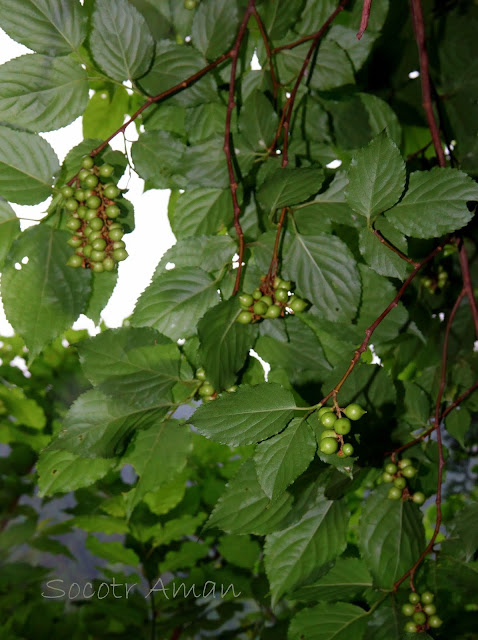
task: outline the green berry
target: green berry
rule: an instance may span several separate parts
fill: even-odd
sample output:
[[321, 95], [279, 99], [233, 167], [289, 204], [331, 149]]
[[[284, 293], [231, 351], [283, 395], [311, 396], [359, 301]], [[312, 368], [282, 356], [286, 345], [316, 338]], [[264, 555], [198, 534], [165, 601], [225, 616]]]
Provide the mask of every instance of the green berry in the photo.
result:
[[403, 490], [406, 486], [407, 484], [405, 478], [401, 477], [398, 477], [393, 480], [393, 482], [395, 487], [401, 490]]
[[425, 623], [427, 618], [426, 614], [421, 611], [418, 611], [413, 614], [413, 619], [416, 624], [421, 625]]
[[413, 604], [416, 604], [420, 602], [420, 595], [415, 592], [411, 592], [409, 595], [409, 602]]
[[83, 234], [87, 237], [89, 237], [93, 232], [93, 230], [88, 226], [83, 229]]
[[416, 475], [417, 471], [418, 470], [414, 467], [412, 466], [408, 466], [401, 470], [401, 474], [406, 478], [412, 478]]
[[415, 609], [414, 605], [410, 603], [407, 603], [402, 606], [402, 612], [405, 616], [409, 617], [413, 615], [415, 611]]
[[201, 367], [196, 370], [196, 374], [195, 375], [198, 380], [205, 381], [206, 379], [206, 373], [204, 369], [204, 368]]
[[76, 248], [82, 245], [83, 240], [75, 235], [68, 239], [67, 244], [72, 247]]
[[100, 273], [104, 272], [104, 267], [102, 262], [93, 262], [91, 266], [92, 271], [95, 273]]
[[92, 232], [89, 237], [89, 242], [92, 243], [96, 240], [102, 238], [102, 234], [101, 230], [93, 231]]
[[126, 246], [124, 241], [117, 241], [113, 243], [113, 250], [121, 249], [125, 249]]
[[96, 240], [95, 238], [91, 244], [93, 249], [99, 251], [103, 251], [106, 247], [106, 241], [102, 238], [97, 238]]
[[428, 619], [428, 623], [431, 628], [439, 628], [443, 623], [441, 619], [437, 616], [433, 615]]
[[398, 467], [393, 463], [388, 463], [385, 467], [385, 472], [390, 474], [393, 475], [398, 472]]
[[247, 311], [242, 311], [238, 316], [236, 321], [242, 324], [247, 324], [251, 323], [253, 319], [253, 315], [251, 312]]
[[331, 412], [334, 410], [330, 407], [324, 406], [320, 408], [317, 413], [317, 417], [320, 419], [325, 413]]
[[84, 201], [86, 197], [85, 195], [85, 191], [82, 189], [78, 189], [74, 192], [74, 196], [77, 201], [80, 202]]
[[101, 262], [105, 259], [106, 255], [104, 251], [92, 250], [91, 255], [90, 257], [93, 262]]
[[290, 290], [292, 285], [291, 282], [292, 281], [281, 280], [281, 285], [280, 283], [279, 288], [283, 288], [289, 291]]
[[184, 0], [184, 8], [187, 10], [194, 10], [196, 6], [197, 3], [196, 0]]
[[320, 440], [327, 438], [336, 438], [336, 432], [333, 430], [329, 429], [325, 429], [321, 434], [320, 436]]
[[337, 433], [341, 435], [345, 435], [349, 433], [351, 429], [351, 423], [349, 419], [345, 418], [338, 418], [334, 424], [334, 428]]
[[296, 296], [294, 296], [288, 304], [291, 310], [295, 313], [300, 313], [305, 310], [307, 306], [307, 302]]
[[427, 605], [431, 604], [434, 600], [434, 595], [433, 593], [429, 591], [425, 591], [421, 596], [421, 600], [423, 604], [427, 604]]
[[253, 306], [254, 313], [257, 315], [262, 315], [266, 313], [268, 309], [268, 307], [265, 303], [260, 300], [258, 300]]
[[261, 293], [260, 289], [255, 289], [252, 294], [254, 300], [259, 300], [262, 296], [262, 291]]
[[119, 216], [121, 212], [120, 208], [116, 205], [109, 205], [106, 209], [105, 211], [107, 216], [111, 219], [115, 219]]
[[436, 613], [436, 609], [435, 605], [431, 604], [426, 604], [423, 608], [424, 612], [428, 615], [430, 616], [435, 614]]
[[210, 396], [214, 394], [215, 390], [213, 386], [209, 383], [208, 382], [204, 382], [199, 389], [198, 393], [202, 396]]
[[99, 181], [97, 176], [93, 174], [89, 174], [84, 181], [86, 187], [90, 188], [88, 189], [93, 189], [97, 186]]
[[117, 222], [114, 222], [110, 224], [109, 229], [111, 230], [118, 229], [122, 231], [123, 231], [123, 229], [121, 223]]
[[389, 491], [388, 494], [388, 498], [394, 500], [399, 500], [402, 496], [402, 490], [401, 490], [396, 487], [392, 487]]
[[69, 211], [73, 212], [77, 210], [78, 206], [78, 202], [73, 198], [68, 198], [65, 202], [64, 207]]
[[112, 165], [108, 164], [104, 164], [99, 167], [99, 173], [100, 177], [105, 178], [109, 178], [114, 172], [114, 168]]
[[78, 174], [78, 178], [79, 178], [81, 182], [84, 182], [89, 175], [91, 175], [89, 171], [85, 169], [81, 169]]
[[125, 260], [128, 256], [128, 252], [124, 249], [115, 249], [113, 252], [113, 256], [116, 261], [119, 262]]
[[[254, 300], [251, 294], [244, 293], [239, 296], [239, 302], [242, 308], [249, 308], [253, 303]], [[111, 233], [110, 236], [111, 238]]]
[[344, 410], [345, 415], [351, 420], [355, 421], [360, 419], [366, 412], [359, 404], [353, 403], [347, 406]]
[[82, 266], [83, 261], [81, 257], [77, 255], [74, 255], [70, 256], [67, 262], [67, 265], [71, 267], [77, 268]]
[[86, 189], [85, 191], [84, 189], [85, 199], [85, 200], [89, 198], [90, 196], [94, 195], [94, 191], [90, 189]]
[[267, 295], [265, 295], [261, 297], [259, 301], [265, 303], [268, 307], [272, 305], [273, 303], [273, 301], [271, 297]]
[[70, 198], [72, 197], [74, 193], [74, 189], [70, 186], [69, 185], [65, 185], [65, 186], [61, 188], [61, 194], [66, 198]]
[[336, 415], [332, 412], [328, 412], [322, 415], [320, 420], [323, 426], [327, 428], [332, 428], [337, 420]]
[[337, 452], [338, 448], [338, 443], [336, 439], [332, 438], [324, 438], [320, 443], [320, 449], [322, 453], [329, 455]]
[[82, 249], [83, 255], [88, 258], [90, 257], [92, 250], [92, 249], [91, 245], [87, 244]]
[[93, 168], [94, 165], [94, 161], [92, 157], [90, 156], [84, 156], [82, 159], [82, 167], [85, 169], [89, 169]]
[[281, 309], [277, 306], [275, 305], [271, 305], [267, 310], [265, 314], [265, 318], [273, 319], [279, 317], [281, 313]]
[[103, 221], [99, 218], [95, 217], [94, 219], [90, 220], [88, 226], [94, 231], [98, 231], [103, 228]]
[[232, 385], [232, 386], [227, 388], [226, 391], [226, 392], [231, 393], [235, 393], [237, 391], [238, 387], [237, 385]]
[[98, 196], [94, 195], [92, 195], [87, 198], [86, 202], [86, 206], [90, 209], [98, 209], [98, 208], [101, 204], [101, 200]]
[[277, 288], [274, 294], [276, 300], [280, 302], [287, 302], [289, 297], [288, 290], [283, 288]]
[[425, 495], [421, 492], [415, 492], [412, 496], [412, 500], [415, 504], [420, 505], [422, 505], [425, 501]]
[[89, 211], [90, 211], [86, 206], [82, 205], [81, 204], [78, 208], [76, 213], [77, 213], [78, 218], [83, 219], [85, 219], [88, 212]]
[[349, 457], [349, 456], [353, 455], [354, 451], [353, 445], [349, 443], [345, 443], [342, 448], [342, 452], [345, 457]]
[[402, 469], [403, 469], [412, 464], [412, 462], [410, 459], [406, 458], [403, 459], [402, 459], [398, 462], [398, 466]]
[[109, 272], [114, 270], [116, 266], [116, 263], [114, 259], [110, 257], [106, 257], [103, 261], [102, 265], [103, 263], [104, 270]]
[[77, 231], [81, 226], [81, 224], [82, 224], [80, 220], [76, 218], [70, 218], [67, 222], [66, 224], [67, 228], [73, 231]]
[[97, 218], [97, 213], [96, 209], [87, 209], [84, 218], [88, 221], [90, 221], [96, 218]]
[[280, 278], [277, 276], [275, 276], [273, 283], [273, 288], [276, 289], [281, 288], [282, 282], [281, 278]]
[[104, 196], [109, 199], [113, 200], [119, 196], [120, 192], [120, 191], [116, 185], [113, 184], [109, 184], [105, 186], [104, 191]]
[[404, 628], [407, 633], [416, 633], [417, 631], [417, 627], [415, 623], [411, 621], [409, 621], [406, 623]]
[[109, 236], [112, 241], [120, 241], [124, 234], [123, 230], [119, 229], [111, 229], [110, 227]]
[[383, 482], [388, 483], [392, 483], [394, 479], [394, 476], [391, 474], [385, 472], [382, 474], [382, 478]]

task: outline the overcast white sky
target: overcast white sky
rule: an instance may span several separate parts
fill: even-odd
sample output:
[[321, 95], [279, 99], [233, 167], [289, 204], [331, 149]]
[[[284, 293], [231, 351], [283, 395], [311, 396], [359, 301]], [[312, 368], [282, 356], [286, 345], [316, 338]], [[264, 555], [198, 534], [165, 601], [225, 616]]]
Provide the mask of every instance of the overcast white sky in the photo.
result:
[[[124, 237], [129, 255], [127, 260], [120, 263], [118, 283], [111, 299], [103, 313], [103, 318], [109, 327], [116, 327], [121, 325], [123, 319], [132, 313], [137, 298], [147, 285], [160, 258], [168, 248], [174, 244], [175, 239], [171, 231], [167, 215], [169, 191], [154, 190], [142, 193], [143, 183], [133, 171], [131, 179], [123, 178], [120, 186], [129, 188], [127, 198], [133, 202], [135, 208], [136, 226], [134, 232]], [[40, 134], [50, 143], [62, 162], [69, 150], [82, 140], [81, 119], [58, 131]], [[0, 28], [0, 64], [29, 52], [27, 48], [13, 41]], [[12, 205], [17, 215], [41, 220], [48, 205], [47, 201], [39, 205], [29, 206]], [[6, 319], [0, 299], [0, 335], [12, 335], [13, 331]], [[94, 333], [94, 324], [84, 316], [80, 317], [74, 328], [87, 328]], [[124, 142], [121, 135], [110, 143], [113, 148], [124, 151]], [[133, 141], [138, 137], [132, 124], [126, 131], [127, 140]], [[23, 229], [35, 223], [28, 221], [20, 221]]]

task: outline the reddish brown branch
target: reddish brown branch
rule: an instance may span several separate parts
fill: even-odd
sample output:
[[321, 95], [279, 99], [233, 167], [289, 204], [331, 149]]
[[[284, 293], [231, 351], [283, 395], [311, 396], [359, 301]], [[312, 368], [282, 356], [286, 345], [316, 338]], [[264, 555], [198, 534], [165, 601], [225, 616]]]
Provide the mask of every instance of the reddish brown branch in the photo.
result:
[[356, 35], [357, 39], [360, 40], [367, 28], [369, 20], [371, 8], [372, 0], [364, 0], [363, 3], [361, 21], [358, 33]]
[[231, 67], [228, 102], [227, 108], [225, 129], [224, 144], [223, 148], [226, 158], [234, 216], [234, 225], [238, 238], [239, 245], [238, 252], [238, 266], [235, 283], [233, 291], [233, 296], [238, 292], [240, 285], [244, 252], [244, 237], [240, 221], [241, 209], [238, 202], [237, 193], [238, 184], [235, 175], [233, 165], [231, 149], [231, 124], [232, 114], [235, 107], [235, 93], [237, 66], [240, 48], [250, 18], [253, 13], [254, 9], [255, 0], [249, 0], [247, 8], [242, 21], [233, 47], [230, 53], [231, 61]]
[[280, 84], [277, 79], [275, 72], [274, 65], [273, 56], [269, 41], [268, 35], [265, 28], [261, 18], [255, 7], [253, 7], [252, 15], [253, 15], [256, 21], [263, 40], [266, 51], [267, 56], [269, 63], [271, 79], [273, 86], [273, 93], [274, 101], [277, 97], [277, 94]]
[[279, 260], [278, 255], [281, 235], [283, 226], [286, 216], [288, 209], [287, 207], [282, 208], [277, 227], [272, 259], [270, 265], [266, 280], [272, 287], [274, 279], [276, 277], [278, 268]]
[[441, 420], [443, 415], [441, 412], [441, 405], [446, 383], [446, 371], [449, 340], [454, 319], [460, 304], [466, 293], [465, 288], [463, 288], [456, 300], [449, 317], [446, 327], [442, 350], [441, 372], [440, 377], [440, 383], [435, 406], [435, 416], [433, 429], [436, 430], [437, 435], [438, 453], [438, 467], [437, 490], [435, 502], [437, 511], [435, 527], [431, 538], [428, 544], [415, 563], [394, 585], [394, 591], [397, 591], [402, 582], [409, 577], [411, 590], [415, 592], [414, 580], [415, 574], [425, 558], [432, 551], [439, 532], [442, 520], [442, 513], [441, 509], [442, 495], [443, 471], [445, 464], [443, 453], [443, 447], [441, 427]]
[[180, 637], [182, 633], [183, 629], [182, 627], [176, 627], [178, 628], [174, 629], [172, 634], [170, 638], [170, 640], [178, 640]]
[[422, 103], [426, 116], [439, 166], [445, 167], [446, 163], [444, 153], [441, 142], [439, 128], [435, 116], [433, 108], [428, 54], [426, 44], [425, 28], [421, 3], [421, 0], [410, 0], [411, 15], [413, 27], [419, 55], [420, 72], [422, 95]]
[[380, 324], [396, 306], [413, 280], [422, 268], [429, 262], [442, 250], [446, 240], [440, 244], [425, 258], [417, 265], [409, 276], [405, 281], [395, 297], [380, 315], [365, 331], [365, 337], [360, 347], [356, 350], [349, 366], [346, 372], [337, 384], [320, 402], [322, 406], [332, 397], [336, 398], [337, 394], [351, 373], [358, 362], [362, 353], [366, 351], [372, 335]]
[[403, 260], [416, 267], [420, 264], [413, 260], [404, 254], [397, 248], [387, 241], [381, 233], [381, 232], [373, 228], [373, 232], [380, 242], [386, 246]]
[[473, 288], [469, 267], [468, 257], [465, 245], [462, 239], [459, 242], [459, 256], [462, 275], [464, 288], [468, 299], [473, 319], [475, 330], [475, 334], [478, 340], [478, 310]]

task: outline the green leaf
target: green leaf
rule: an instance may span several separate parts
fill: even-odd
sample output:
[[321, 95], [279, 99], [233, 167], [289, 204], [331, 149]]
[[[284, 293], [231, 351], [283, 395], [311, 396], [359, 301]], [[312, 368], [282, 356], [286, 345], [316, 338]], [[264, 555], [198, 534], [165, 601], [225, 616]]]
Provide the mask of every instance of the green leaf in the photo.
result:
[[[14, 244], [10, 256], [10, 262], [4, 270], [2, 278], [2, 296], [7, 317], [14, 328], [23, 338], [32, 355], [38, 354], [43, 347], [72, 325], [86, 306], [91, 290], [91, 273], [83, 269], [74, 269], [65, 265], [72, 250], [65, 244], [70, 234], [44, 225], [39, 225], [27, 229]], [[28, 257], [28, 263], [21, 262]]]
[[137, 429], [143, 429], [160, 422], [172, 405], [158, 400], [156, 406], [146, 410], [131, 407], [115, 398], [110, 398], [104, 395], [98, 390], [90, 390], [83, 394], [73, 403], [64, 420], [62, 429], [50, 446], [48, 450], [66, 450], [88, 458], [103, 457], [108, 458], [123, 453], [126, 439]]
[[[397, 116], [388, 103], [373, 94], [361, 93], [360, 98], [368, 113], [368, 123], [373, 135], [378, 135], [385, 130], [396, 145], [400, 145], [402, 137], [401, 127]], [[355, 29], [353, 29], [355, 40], [357, 43]]]
[[161, 572], [175, 572], [179, 569], [190, 568], [198, 564], [200, 560], [204, 558], [208, 555], [210, 550], [208, 545], [203, 543], [191, 541], [189, 541], [182, 543], [178, 551], [170, 551], [166, 554], [164, 559], [161, 563]]
[[[360, 252], [369, 266], [381, 275], [403, 279], [406, 277], [409, 268], [406, 262], [399, 256], [381, 242], [369, 228], [364, 228], [360, 231], [359, 240], [359, 246]], [[386, 240], [406, 255], [407, 249], [407, 242], [404, 236], [393, 227], [386, 218], [379, 218], [374, 225]]]
[[365, 590], [373, 587], [372, 579], [363, 561], [358, 558], [338, 558], [333, 568], [317, 581], [303, 586], [293, 593], [292, 597], [297, 600], [315, 602], [319, 601], [352, 600], [356, 598]]
[[192, 267], [201, 267], [204, 271], [211, 272], [215, 272], [230, 264], [237, 246], [230, 236], [224, 235], [219, 236], [201, 236], [185, 238], [176, 242], [162, 257], [155, 271], [153, 278], [171, 270], [173, 264], [175, 268]]
[[132, 326], [151, 326], [173, 340], [190, 337], [196, 333], [196, 323], [205, 313], [211, 307], [218, 301], [217, 285], [209, 274], [199, 268], [183, 267], [170, 270], [161, 274], [153, 279], [151, 283], [139, 298], [131, 319]]
[[282, 430], [291, 419], [296, 405], [291, 392], [274, 383], [265, 383], [254, 386], [241, 386], [236, 393], [224, 394], [213, 402], [205, 404], [198, 408], [191, 419], [192, 424], [203, 435], [215, 441], [234, 446], [250, 444], [266, 439]]
[[68, 451], [44, 450], [40, 455], [37, 465], [39, 493], [40, 497], [49, 496], [59, 493], [68, 493], [95, 483], [116, 467], [116, 460], [99, 458], [93, 460], [89, 458], [82, 458]]
[[[327, 190], [319, 194], [309, 203], [300, 207], [294, 211], [294, 216], [297, 216], [300, 225], [300, 215], [305, 214], [310, 207], [316, 216], [325, 216], [329, 219], [337, 223], [353, 226], [360, 226], [357, 221], [357, 216], [346, 202], [345, 197], [345, 190], [348, 184], [348, 179], [346, 173], [342, 171], [338, 171], [335, 175]], [[309, 235], [316, 235], [327, 230], [325, 229], [319, 229]], [[315, 215], [312, 212], [311, 216]]]
[[297, 19], [300, 17], [303, 6], [303, 0], [292, 3], [287, 0], [276, 0], [275, 2], [269, 3], [262, 3], [259, 9], [267, 34], [271, 40], [280, 39], [286, 36], [292, 25], [296, 24]]
[[314, 570], [328, 562], [344, 551], [347, 539], [347, 526], [349, 514], [345, 505], [342, 501], [331, 501], [323, 499], [312, 508], [296, 523], [281, 531], [275, 532], [267, 536], [264, 549], [266, 572], [271, 586], [272, 602], [273, 608], [282, 595], [307, 579]]
[[144, 430], [139, 431], [131, 444], [122, 459], [124, 463], [131, 463], [140, 477], [133, 491], [128, 494], [127, 501], [127, 510], [129, 515], [146, 494], [156, 490], [171, 479], [183, 469], [186, 463], [188, 454], [191, 450], [191, 435], [188, 427], [174, 420], [169, 420], [159, 424], [155, 424]]
[[364, 634], [367, 622], [366, 612], [361, 608], [351, 604], [343, 603], [335, 604], [320, 604], [312, 608], [303, 610], [294, 616], [289, 629], [288, 640], [361, 640]]
[[14, 130], [0, 125], [0, 195], [10, 201], [18, 204], [31, 205], [40, 203], [48, 197], [52, 191], [53, 178], [59, 167], [57, 156], [47, 141], [37, 135]]
[[12, 243], [19, 234], [20, 232], [20, 223], [14, 211], [8, 203], [0, 199], [0, 269], [2, 268], [5, 259], [9, 252]]
[[135, 170], [146, 181], [153, 187], [161, 189], [174, 188], [182, 188], [186, 186], [186, 182], [182, 175], [181, 163], [186, 149], [186, 145], [176, 137], [165, 131], [154, 131], [143, 132], [137, 141], [133, 143], [131, 152]]
[[218, 550], [222, 557], [229, 563], [242, 568], [252, 570], [259, 559], [261, 548], [258, 542], [245, 535], [229, 535], [222, 536], [220, 544], [218, 546]]
[[298, 168], [294, 169], [277, 169], [263, 184], [260, 188], [257, 195], [258, 201], [264, 209], [272, 211], [286, 206], [290, 206], [304, 201], [319, 190], [324, 179], [324, 175], [321, 169], [314, 168]]
[[82, 114], [88, 101], [88, 83], [86, 71], [75, 61], [69, 57], [53, 58], [37, 54], [29, 54], [14, 59], [0, 66], [0, 111], [2, 120], [28, 128], [34, 131], [48, 131], [60, 128], [70, 123]]
[[340, 45], [331, 40], [324, 40], [320, 46], [315, 64], [310, 77], [310, 86], [314, 89], [321, 91], [328, 91], [335, 88], [350, 84], [355, 84], [354, 73], [352, 64], [346, 52]]
[[279, 434], [261, 443], [257, 448], [254, 457], [258, 479], [261, 486], [267, 496], [272, 499], [284, 492], [288, 485], [295, 481], [297, 477], [305, 471], [314, 457], [317, 446], [314, 435], [308, 424], [301, 418], [296, 418]]
[[349, 183], [346, 194], [346, 199], [351, 208], [367, 218], [368, 223], [379, 214], [393, 206], [399, 199], [404, 189], [405, 183], [405, 164], [396, 145], [384, 131], [371, 141], [368, 146], [358, 151], [354, 156], [348, 173]]
[[20, 388], [2, 385], [0, 388], [0, 399], [2, 403], [2, 408], [7, 412], [9, 416], [14, 417], [15, 423], [41, 431], [46, 425], [46, 417], [43, 409], [34, 399], [26, 397], [24, 391]]
[[106, 331], [92, 338], [83, 341], [78, 345], [80, 360], [84, 373], [91, 383], [107, 395], [117, 397], [131, 405], [143, 408], [154, 406], [158, 400], [172, 401], [172, 389], [179, 380], [180, 356], [178, 347], [150, 328], [121, 328]]
[[459, 229], [468, 223], [474, 215], [467, 207], [467, 201], [478, 199], [478, 185], [465, 173], [456, 169], [435, 167], [428, 172], [415, 172], [410, 175], [408, 190], [402, 200], [391, 210], [387, 214], [387, 218], [392, 225], [407, 235], [419, 238], [433, 238]]
[[426, 392], [413, 382], [403, 380], [403, 384], [405, 389], [405, 394], [403, 400], [404, 412], [401, 417], [411, 426], [413, 430], [428, 428], [431, 411], [430, 401]]
[[233, 221], [233, 210], [230, 190], [198, 187], [186, 190], [179, 197], [176, 203], [172, 223], [173, 231], [178, 239], [184, 238], [188, 236], [200, 236], [204, 234], [215, 234], [231, 225]]
[[358, 532], [361, 555], [372, 575], [376, 588], [391, 589], [396, 581], [411, 567], [425, 547], [425, 541], [421, 513], [417, 506], [407, 501], [391, 500], [386, 497], [390, 486], [384, 485], [375, 489], [363, 505]]
[[125, 115], [128, 111], [129, 105], [129, 95], [124, 87], [116, 87], [112, 94], [105, 89], [97, 91], [91, 98], [84, 110], [82, 123], [83, 129], [83, 136], [86, 138], [98, 138], [103, 139], [107, 138], [117, 129], [123, 124]]
[[88, 317], [97, 325], [99, 324], [102, 312], [109, 300], [116, 286], [118, 278], [118, 271], [112, 272], [104, 272], [100, 274], [92, 273], [91, 285], [92, 291], [87, 308], [84, 312], [87, 317]]
[[90, 533], [99, 532], [109, 535], [114, 534], [123, 534], [128, 532], [128, 525], [123, 519], [102, 515], [79, 515], [68, 521], [68, 524], [80, 528]]
[[[186, 488], [186, 481], [188, 477], [188, 469], [177, 475], [175, 474], [173, 479], [161, 485], [159, 488], [144, 495], [143, 500], [148, 506], [151, 512], [157, 515], [162, 515], [168, 512], [180, 503], [184, 496]], [[136, 490], [132, 488], [132, 493]]]
[[132, 80], [140, 77], [146, 73], [152, 61], [154, 50], [154, 42], [144, 18], [127, 0], [96, 0], [95, 8], [92, 19], [93, 28], [90, 38], [90, 45], [95, 60], [107, 75], [117, 81]]
[[124, 543], [115, 541], [111, 542], [102, 542], [93, 536], [89, 536], [85, 543], [86, 548], [93, 554], [98, 557], [106, 559], [109, 563], [114, 564], [130, 565], [135, 567], [139, 566], [140, 562], [139, 558], [133, 550], [124, 546]]
[[229, 387], [236, 382], [237, 373], [243, 366], [250, 350], [254, 345], [257, 335], [257, 326], [251, 325], [243, 325], [235, 321], [240, 310], [236, 299], [232, 298], [215, 306], [207, 312], [198, 324], [198, 332], [200, 343], [199, 351], [200, 359], [206, 371], [207, 376], [215, 388], [222, 389]]
[[211, 60], [228, 51], [228, 48], [232, 45], [237, 29], [239, 21], [239, 14], [236, 0], [203, 0], [195, 12], [192, 27], [191, 35], [193, 45], [204, 54], [207, 59]]
[[254, 464], [252, 460], [247, 460], [227, 485], [223, 494], [217, 503], [206, 525], [208, 529], [216, 527], [230, 533], [240, 534], [245, 533], [250, 533], [258, 535], [264, 535], [277, 529], [281, 522], [290, 510], [292, 499], [290, 495], [286, 492], [275, 500], [270, 500], [262, 490], [258, 482]]
[[0, 7], [0, 23], [10, 37], [37, 52], [52, 56], [68, 54], [78, 49], [86, 35], [86, 16], [80, 3], [76, 0], [2, 0]]
[[259, 151], [264, 151], [273, 142], [278, 123], [278, 117], [271, 103], [261, 91], [256, 90], [245, 100], [239, 116], [239, 129], [245, 141], [249, 144], [252, 149]]
[[447, 432], [459, 442], [462, 447], [465, 447], [465, 437], [471, 424], [471, 416], [468, 410], [464, 407], [458, 407], [446, 417], [445, 425]]
[[455, 533], [458, 534], [460, 541], [465, 551], [467, 562], [471, 562], [478, 547], [478, 503], [474, 502], [467, 505], [460, 511], [458, 513], [453, 524]]
[[223, 136], [215, 136], [206, 141], [193, 146], [187, 147], [187, 151], [183, 156], [180, 169], [189, 184], [205, 187], [215, 187], [223, 189], [227, 188], [229, 184], [229, 179], [227, 170], [226, 157], [224, 153], [224, 141]]
[[302, 295], [316, 305], [321, 315], [327, 319], [334, 321], [349, 320], [355, 315], [360, 297], [360, 278], [356, 263], [350, 250], [338, 237], [324, 234], [313, 236], [303, 236], [296, 234], [285, 255], [283, 270], [287, 277], [296, 283], [297, 292]]

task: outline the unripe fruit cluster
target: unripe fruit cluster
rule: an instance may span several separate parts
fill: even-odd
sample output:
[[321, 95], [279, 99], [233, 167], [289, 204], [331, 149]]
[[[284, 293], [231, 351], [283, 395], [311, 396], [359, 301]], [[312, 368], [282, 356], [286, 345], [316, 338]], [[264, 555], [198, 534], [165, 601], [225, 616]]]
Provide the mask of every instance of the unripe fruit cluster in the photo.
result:
[[413, 618], [406, 623], [404, 628], [407, 633], [415, 633], [425, 631], [431, 628], [439, 628], [442, 624], [442, 620], [436, 614], [436, 608], [433, 602], [434, 598], [434, 594], [428, 591], [424, 591], [421, 595], [415, 592], [410, 593], [409, 598], [409, 602], [402, 606], [402, 612], [405, 616]]
[[124, 230], [122, 226], [116, 219], [120, 214], [120, 210], [115, 201], [120, 195], [120, 190], [111, 180], [114, 170], [113, 166], [106, 164], [96, 166], [91, 156], [85, 156], [82, 161], [82, 168], [79, 172], [76, 181], [76, 188], [66, 185], [60, 190], [64, 198], [64, 208], [71, 213], [66, 225], [73, 235], [68, 241], [69, 245], [75, 249], [75, 253], [68, 259], [67, 265], [76, 268], [80, 267], [92, 269], [96, 273], [115, 270], [118, 262], [125, 260], [128, 256], [123, 240]]
[[263, 276], [263, 285], [253, 291], [252, 294], [246, 293], [239, 294], [239, 302], [242, 310], [237, 317], [237, 322], [244, 324], [248, 324], [257, 322], [263, 319], [272, 319], [284, 316], [287, 310], [293, 313], [299, 313], [305, 310], [307, 306], [307, 302], [295, 295], [288, 295], [291, 288], [291, 282], [283, 280], [276, 276], [273, 282], [272, 287], [268, 284], [267, 277]]
[[383, 483], [394, 483], [388, 493], [388, 499], [397, 500], [404, 498], [410, 499], [418, 505], [422, 505], [425, 500], [425, 495], [421, 492], [410, 493], [407, 485], [407, 481], [415, 476], [417, 472], [410, 459], [405, 458], [398, 461], [398, 463], [390, 462], [386, 464], [382, 476]]
[[[216, 390], [209, 380], [207, 380], [205, 371], [202, 367], [197, 369], [195, 375], [197, 380], [201, 381], [201, 384], [197, 392], [199, 396], [199, 398], [206, 402], [214, 400], [218, 395]], [[227, 392], [232, 393], [237, 391], [237, 386], [234, 385], [226, 389]]]
[[341, 410], [337, 416], [332, 407], [321, 407], [317, 413], [318, 418], [320, 422], [325, 428], [320, 437], [320, 443], [319, 447], [321, 452], [328, 455], [336, 453], [341, 457], [348, 457], [354, 454], [354, 449], [351, 443], [344, 443], [344, 436], [350, 433], [352, 425], [351, 421], [359, 420], [366, 412], [360, 405], [353, 403], [346, 407], [343, 411], [346, 417], [341, 416]]

